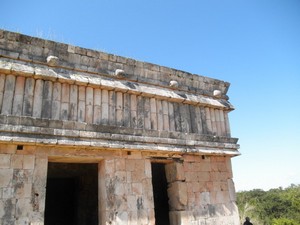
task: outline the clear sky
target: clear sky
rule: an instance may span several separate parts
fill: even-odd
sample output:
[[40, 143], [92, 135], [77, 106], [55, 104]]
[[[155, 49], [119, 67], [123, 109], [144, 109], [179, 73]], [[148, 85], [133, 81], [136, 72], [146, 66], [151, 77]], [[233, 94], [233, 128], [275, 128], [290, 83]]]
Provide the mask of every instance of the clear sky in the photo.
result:
[[238, 191], [258, 188], [267, 190], [271, 188], [286, 187], [292, 183], [300, 185], [300, 0], [156, 0], [85, 0], [54, 0], [50, 1], [32, 0], [0, 0], [0, 28], [102, 51], [174, 68], [230, 82], [231, 86], [228, 93], [231, 102], [237, 109], [230, 114], [232, 136], [239, 138], [241, 156], [233, 158], [234, 181]]

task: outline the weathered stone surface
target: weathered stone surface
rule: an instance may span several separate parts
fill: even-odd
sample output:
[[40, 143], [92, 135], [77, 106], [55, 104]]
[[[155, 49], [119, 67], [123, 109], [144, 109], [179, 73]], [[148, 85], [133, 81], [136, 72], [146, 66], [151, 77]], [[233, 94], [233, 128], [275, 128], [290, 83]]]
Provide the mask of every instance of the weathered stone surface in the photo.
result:
[[166, 176], [168, 183], [171, 183], [175, 181], [183, 181], [185, 180], [184, 169], [182, 163], [173, 162], [175, 163], [166, 164], [165, 168], [166, 172]]
[[10, 168], [10, 165], [11, 155], [7, 154], [0, 154], [0, 168]]
[[[118, 56], [4, 31], [0, 31], [0, 177], [0, 223], [42, 225], [44, 221], [48, 163], [98, 163], [99, 224], [124, 224], [129, 225], [155, 224], [156, 193], [153, 193], [152, 181], [157, 177], [152, 172], [152, 163], [164, 163], [168, 189], [170, 223], [175, 225], [184, 224], [212, 224], [238, 225], [238, 211], [235, 204], [236, 199], [230, 158], [238, 154], [237, 138], [230, 138], [228, 112], [234, 109], [226, 95], [229, 83], [177, 70]], [[65, 171], [61, 170], [59, 175], [66, 176]]]
[[1, 178], [0, 183], [0, 188], [2, 188], [9, 187], [12, 182], [13, 174], [13, 169], [7, 168], [2, 168], [4, 169], [0, 169], [0, 174]]
[[5, 82], [4, 92], [3, 96], [3, 100], [1, 113], [7, 115], [11, 114], [12, 110], [13, 99], [15, 86], [16, 77], [12, 75], [7, 75]]
[[190, 224], [192, 224], [189, 218], [190, 218], [189, 213], [190, 212], [182, 211], [172, 211], [169, 213], [170, 217], [170, 223], [173, 225]]
[[188, 201], [187, 190], [187, 186], [185, 182], [177, 181], [170, 184], [168, 189], [169, 203], [172, 211], [173, 210], [183, 210], [186, 208]]
[[170, 83], [170, 87], [174, 88], [178, 88], [179, 85], [177, 81], [173, 80], [171, 80]]
[[41, 118], [42, 108], [42, 103], [43, 89], [44, 81], [42, 80], [37, 80], [35, 86], [34, 92], [33, 105], [33, 117]]
[[48, 56], [47, 59], [47, 64], [50, 66], [57, 66], [59, 62], [59, 58], [56, 56]]
[[17, 63], [13, 63], [12, 66], [11, 70], [13, 74], [17, 75], [28, 76], [33, 76], [34, 74], [34, 69], [33, 67], [22, 64]]

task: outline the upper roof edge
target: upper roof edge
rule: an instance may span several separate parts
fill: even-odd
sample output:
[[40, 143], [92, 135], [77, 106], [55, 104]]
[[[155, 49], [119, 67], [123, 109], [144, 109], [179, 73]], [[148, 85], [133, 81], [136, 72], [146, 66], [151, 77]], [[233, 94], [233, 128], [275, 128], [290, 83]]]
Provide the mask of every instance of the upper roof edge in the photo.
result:
[[[122, 70], [126, 75], [125, 79], [160, 86], [177, 89], [181, 91], [190, 92], [207, 96], [216, 97], [216, 91], [219, 91], [218, 98], [229, 100], [227, 94], [230, 83], [217, 79], [195, 74], [180, 70], [168, 67], [124, 57], [112, 54], [67, 44], [44, 39], [23, 34], [0, 29], [0, 56], [7, 57], [29, 62], [40, 63], [45, 64], [48, 56], [56, 56], [59, 60], [57, 67], [67, 68], [96, 74], [99, 73], [115, 77], [116, 70]], [[177, 83], [176, 87], [171, 85], [172, 80]]]

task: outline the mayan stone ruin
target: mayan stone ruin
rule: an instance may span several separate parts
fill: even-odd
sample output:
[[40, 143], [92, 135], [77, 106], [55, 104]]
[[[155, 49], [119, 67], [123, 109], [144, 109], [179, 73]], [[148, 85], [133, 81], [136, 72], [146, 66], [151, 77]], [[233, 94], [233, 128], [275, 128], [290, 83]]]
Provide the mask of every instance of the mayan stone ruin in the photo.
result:
[[184, 225], [238, 225], [239, 221], [231, 163], [231, 158], [239, 155], [237, 139], [231, 137], [228, 117], [228, 113], [234, 109], [228, 100], [227, 92], [230, 83], [132, 59], [6, 31], [0, 30], [0, 224], [5, 225]]

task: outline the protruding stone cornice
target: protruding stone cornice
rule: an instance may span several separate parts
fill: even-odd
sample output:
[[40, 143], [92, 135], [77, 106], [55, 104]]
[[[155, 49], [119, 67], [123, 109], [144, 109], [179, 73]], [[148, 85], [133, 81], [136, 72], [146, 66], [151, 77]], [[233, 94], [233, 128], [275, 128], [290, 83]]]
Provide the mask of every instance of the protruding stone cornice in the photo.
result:
[[[9, 142], [18, 144], [51, 145], [93, 147], [98, 147], [114, 149], [143, 150], [185, 153], [190, 153], [199, 154], [203, 153], [210, 154], [235, 155], [239, 155], [238, 149], [237, 138], [221, 137], [215, 137], [210, 135], [188, 134], [184, 134], [180, 132], [170, 132], [147, 130], [134, 129], [104, 125], [93, 125], [80, 122], [70, 121], [60, 121], [44, 119], [34, 119], [29, 117], [7, 116], [0, 115], [1, 124], [0, 125], [0, 142]], [[138, 136], [138, 133], [143, 134]]]
[[230, 111], [234, 109], [234, 108], [227, 100], [200, 95], [190, 93], [156, 86], [147, 84], [122, 80], [111, 79], [104, 76], [89, 74], [83, 72], [81, 73], [64, 69], [57, 69], [37, 64], [27, 64], [19, 61], [0, 58], [0, 72], [4, 74], [20, 75], [21, 76], [31, 77], [38, 79], [57, 81], [64, 83], [74, 84], [94, 87], [104, 89], [113, 90], [125, 93], [128, 93], [167, 100], [172, 102], [176, 102], [194, 105], [199, 105], [212, 107]]

